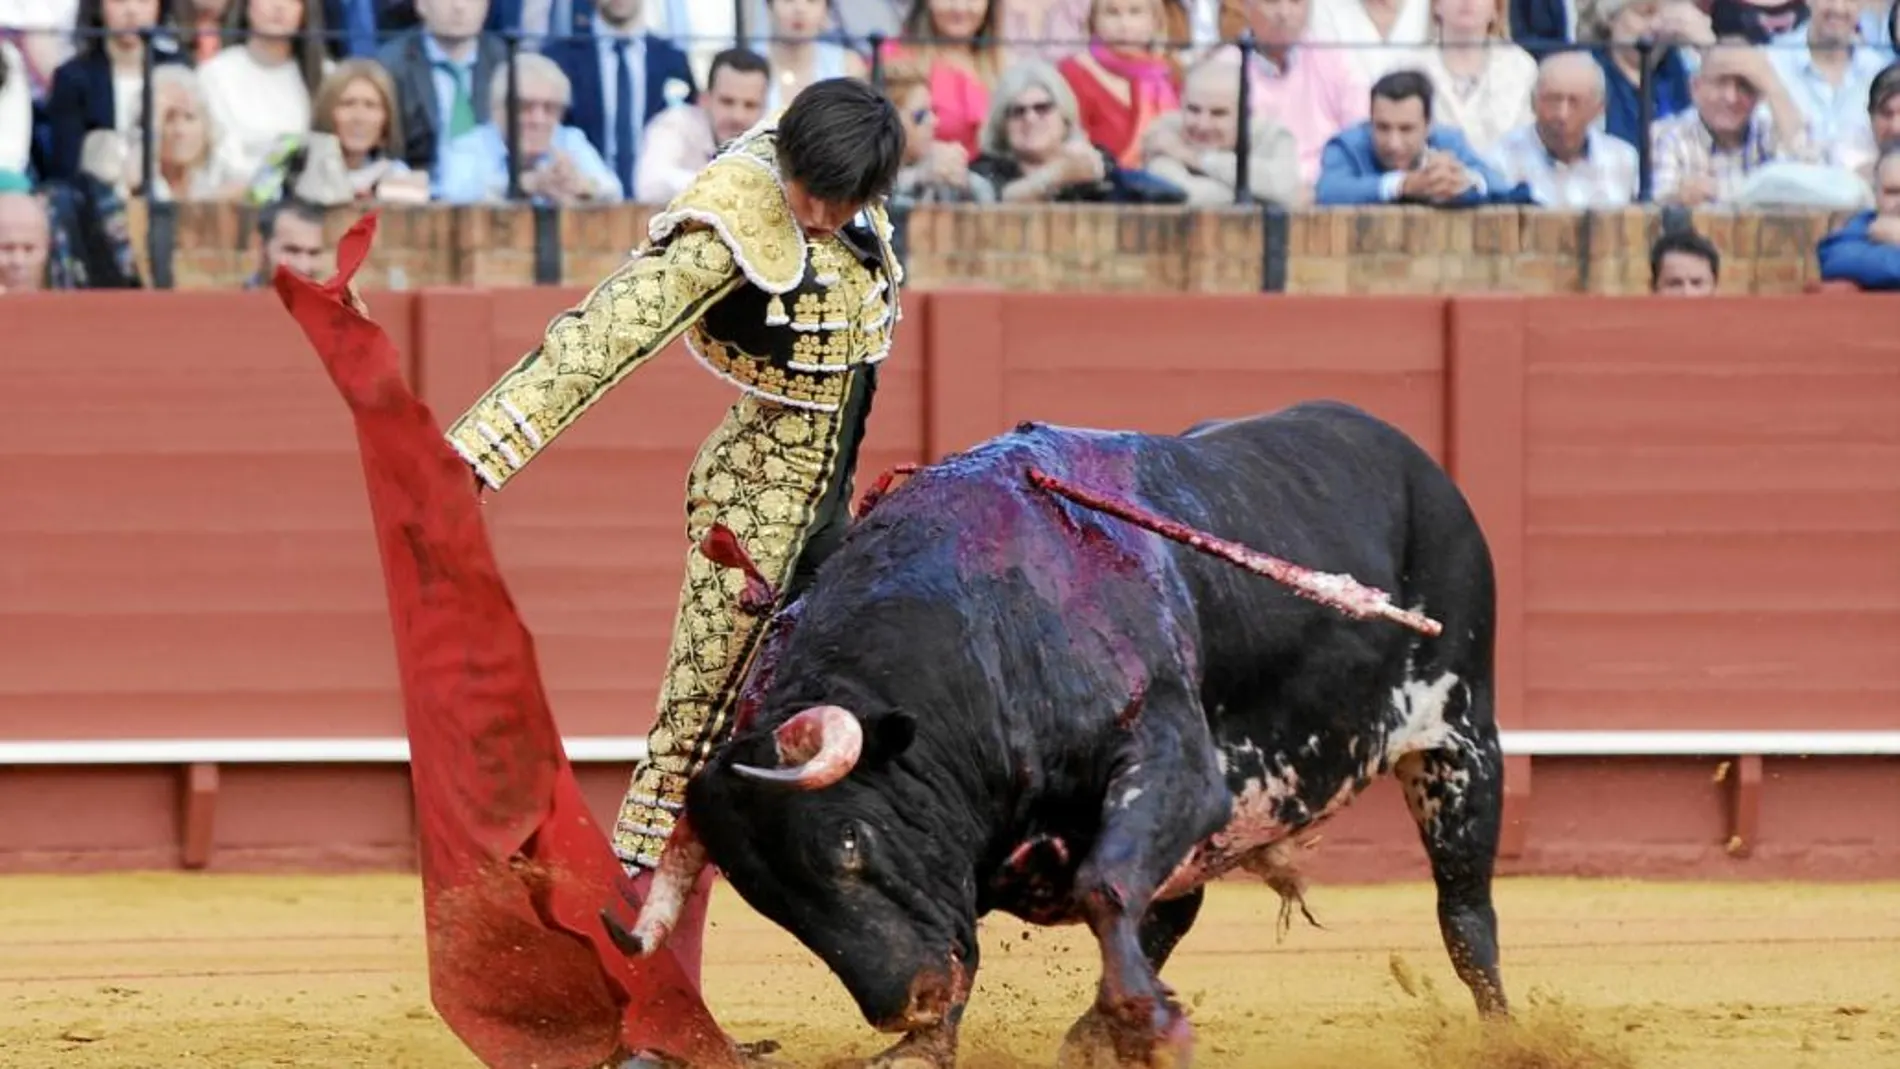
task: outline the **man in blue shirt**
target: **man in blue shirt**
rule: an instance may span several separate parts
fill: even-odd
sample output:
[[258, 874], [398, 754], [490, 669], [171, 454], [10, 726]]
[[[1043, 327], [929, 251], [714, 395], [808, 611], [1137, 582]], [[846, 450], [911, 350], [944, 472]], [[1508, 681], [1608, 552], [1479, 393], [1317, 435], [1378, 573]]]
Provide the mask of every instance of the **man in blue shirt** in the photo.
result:
[[1493, 202], [1528, 202], [1528, 194], [1512, 189], [1507, 178], [1478, 156], [1458, 129], [1432, 124], [1432, 86], [1426, 74], [1403, 68], [1384, 75], [1372, 87], [1368, 119], [1333, 136], [1324, 147], [1314, 198], [1319, 205], [1358, 205], [1410, 202], [1446, 207], [1462, 207]]
[[1874, 168], [1874, 185], [1877, 209], [1858, 213], [1839, 230], [1824, 237], [1816, 248], [1822, 280], [1851, 282], [1863, 290], [1887, 291], [1900, 289], [1900, 147], [1889, 146], [1883, 150]]

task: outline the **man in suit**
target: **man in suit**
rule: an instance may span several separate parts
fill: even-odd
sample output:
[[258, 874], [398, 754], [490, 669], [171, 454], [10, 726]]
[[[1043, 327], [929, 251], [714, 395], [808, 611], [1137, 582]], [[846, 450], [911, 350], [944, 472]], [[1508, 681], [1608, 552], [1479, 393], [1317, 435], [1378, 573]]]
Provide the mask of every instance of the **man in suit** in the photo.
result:
[[648, 121], [667, 108], [699, 99], [697, 86], [686, 55], [672, 43], [644, 30], [644, 0], [598, 0], [590, 36], [549, 41], [542, 52], [561, 66], [572, 87], [572, 102], [563, 124], [580, 128], [621, 180], [623, 190], [633, 190], [642, 134]]
[[1443, 207], [1467, 207], [1485, 203], [1528, 202], [1528, 191], [1512, 188], [1507, 178], [1477, 155], [1459, 130], [1431, 123], [1432, 85], [1427, 76], [1417, 70], [1401, 69], [1387, 73], [1372, 86], [1368, 120], [1341, 131], [1325, 144], [1314, 200], [1318, 205], [1367, 205], [1407, 202]]
[[502, 40], [482, 30], [489, 11], [489, 0], [415, 0], [421, 25], [390, 40], [376, 56], [395, 81], [405, 141], [401, 158], [413, 169], [430, 172], [433, 185], [448, 142], [489, 119], [488, 94], [482, 90], [506, 61], [507, 49]]

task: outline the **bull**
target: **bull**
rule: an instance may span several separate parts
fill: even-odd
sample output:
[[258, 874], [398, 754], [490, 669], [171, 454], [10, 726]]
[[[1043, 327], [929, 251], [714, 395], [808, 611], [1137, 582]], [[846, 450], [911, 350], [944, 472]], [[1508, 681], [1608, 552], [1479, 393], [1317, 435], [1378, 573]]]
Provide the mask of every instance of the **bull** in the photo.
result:
[[[1483, 1016], [1506, 1016], [1491, 885], [1501, 819], [1502, 762], [1493, 706], [1494, 576], [1488, 544], [1465, 498], [1439, 464], [1398, 429], [1344, 403], [1316, 402], [1164, 436], [1028, 424], [918, 472], [860, 519], [802, 596], [775, 618], [748, 682], [743, 723], [689, 786], [687, 807], [635, 932], [615, 935], [636, 952], [651, 952], [696, 869], [708, 857], [749, 905], [796, 937], [839, 977], [872, 1027], [903, 1036], [879, 1060], [949, 1066], [979, 957], [978, 918], [998, 910], [1040, 925], [1085, 923], [1101, 946], [1098, 997], [1063, 1041], [1062, 1063], [1185, 1064], [1193, 1042], [1184, 1011], [1158, 973], [1197, 917], [1209, 881], [1236, 870], [1260, 873], [1292, 895], [1287, 846], [1389, 772], [1399, 781], [1433, 871], [1442, 941]], [[1048, 488], [1086, 487], [1227, 541], [1365, 580], [1438, 625], [1424, 633], [1382, 620], [1355, 620], [1273, 582]]]

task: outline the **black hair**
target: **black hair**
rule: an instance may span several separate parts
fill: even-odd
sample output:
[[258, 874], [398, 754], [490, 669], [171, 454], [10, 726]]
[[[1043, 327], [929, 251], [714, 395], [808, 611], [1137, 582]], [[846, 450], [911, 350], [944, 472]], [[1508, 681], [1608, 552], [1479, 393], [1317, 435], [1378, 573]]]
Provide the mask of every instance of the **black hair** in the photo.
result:
[[[1870, 83], [1867, 109], [1870, 116], [1879, 111], [1888, 99], [1900, 93], [1900, 60], [1882, 69]], [[1900, 4], [1897, 4], [1895, 10], [1900, 12]]]
[[798, 93], [778, 122], [778, 155], [786, 178], [799, 182], [814, 199], [837, 204], [863, 204], [888, 193], [901, 165], [906, 135], [897, 109], [883, 94], [862, 79], [841, 76], [819, 80]]
[[1374, 99], [1386, 99], [1396, 103], [1412, 97], [1420, 98], [1425, 119], [1428, 123], [1432, 117], [1433, 94], [1432, 84], [1426, 75], [1416, 70], [1403, 69], [1389, 72], [1378, 79], [1372, 86], [1370, 96]]
[[1720, 255], [1716, 247], [1708, 238], [1693, 230], [1671, 230], [1663, 233], [1650, 247], [1651, 290], [1655, 288], [1659, 280], [1662, 262], [1668, 254], [1679, 253], [1700, 258], [1709, 263], [1712, 277], [1719, 280], [1720, 270]]
[[294, 197], [287, 196], [266, 205], [259, 211], [257, 219], [257, 230], [260, 237], [267, 242], [274, 236], [277, 222], [285, 214], [322, 227], [326, 221], [326, 211], [322, 208]]
[[741, 47], [734, 47], [721, 51], [713, 57], [707, 74], [707, 85], [709, 89], [722, 69], [729, 69], [739, 74], [756, 73], [766, 75], [769, 80], [770, 70], [769, 61], [757, 52]]

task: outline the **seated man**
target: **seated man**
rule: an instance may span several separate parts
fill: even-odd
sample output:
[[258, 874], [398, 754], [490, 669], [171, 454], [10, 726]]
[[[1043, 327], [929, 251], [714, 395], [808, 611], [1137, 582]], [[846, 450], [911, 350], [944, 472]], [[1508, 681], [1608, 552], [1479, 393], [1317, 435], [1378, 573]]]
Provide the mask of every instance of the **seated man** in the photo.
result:
[[[1181, 108], [1156, 118], [1143, 136], [1143, 168], [1184, 189], [1192, 205], [1234, 204], [1238, 174], [1240, 64], [1236, 51], [1225, 47], [1190, 68], [1184, 79]], [[1306, 191], [1300, 179], [1298, 146], [1292, 132], [1269, 115], [1256, 111], [1250, 126], [1248, 186], [1255, 199], [1293, 208], [1306, 202]]]
[[1755, 171], [1775, 162], [1817, 163], [1819, 154], [1807, 135], [1801, 112], [1760, 49], [1724, 43], [1709, 50], [1691, 83], [1692, 108], [1655, 122], [1651, 129], [1654, 200], [1691, 207], [1737, 201], [1748, 179]]
[[1369, 119], [1342, 131], [1326, 142], [1314, 202], [1321, 205], [1363, 205], [1409, 202], [1445, 207], [1465, 207], [1490, 202], [1520, 202], [1528, 199], [1528, 193], [1512, 189], [1507, 179], [1473, 151], [1460, 131], [1431, 124], [1432, 86], [1426, 74], [1405, 68], [1383, 75], [1371, 88]]
[[635, 171], [633, 199], [643, 204], [664, 205], [685, 190], [724, 145], [747, 131], [762, 118], [769, 87], [769, 63], [763, 56], [741, 47], [720, 51], [712, 61], [705, 91], [697, 102], [681, 102], [656, 115], [645, 129]]
[[[580, 128], [560, 123], [572, 100], [571, 83], [556, 62], [538, 53], [524, 52], [517, 57], [518, 147], [521, 192], [536, 203], [566, 205], [585, 203], [616, 203], [625, 199], [620, 181]], [[453, 205], [506, 201], [509, 191], [509, 147], [506, 139], [508, 74], [506, 65], [496, 68], [489, 87], [492, 118], [449, 142], [441, 170], [439, 200]]]
[[1824, 281], [1848, 282], [1864, 290], [1900, 290], [1900, 145], [1883, 150], [1874, 170], [1877, 209], [1859, 213], [1820, 241], [1817, 250], [1821, 276]]
[[1540, 205], [1571, 210], [1617, 208], [1637, 200], [1639, 159], [1634, 147], [1598, 128], [1605, 109], [1606, 85], [1602, 68], [1585, 51], [1554, 52], [1541, 62], [1532, 93], [1533, 122], [1505, 133], [1491, 155], [1511, 183], [1524, 183]]

